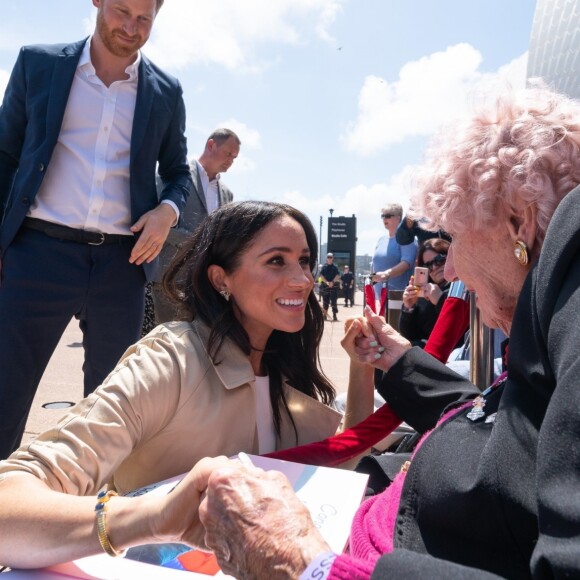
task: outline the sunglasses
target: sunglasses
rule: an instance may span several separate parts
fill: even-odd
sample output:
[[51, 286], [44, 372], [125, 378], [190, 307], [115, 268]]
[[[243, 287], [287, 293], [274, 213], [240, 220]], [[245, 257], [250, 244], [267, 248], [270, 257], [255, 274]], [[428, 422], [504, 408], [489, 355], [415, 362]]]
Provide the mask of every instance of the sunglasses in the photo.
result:
[[423, 267], [428, 268], [429, 271], [433, 271], [436, 268], [446, 263], [446, 255], [440, 254], [436, 255], [431, 261], [427, 262], [424, 262]]
[[383, 219], [387, 219], [398, 216], [396, 215], [398, 214], [393, 214], [388, 213], [384, 214], [381, 214], [381, 218]]

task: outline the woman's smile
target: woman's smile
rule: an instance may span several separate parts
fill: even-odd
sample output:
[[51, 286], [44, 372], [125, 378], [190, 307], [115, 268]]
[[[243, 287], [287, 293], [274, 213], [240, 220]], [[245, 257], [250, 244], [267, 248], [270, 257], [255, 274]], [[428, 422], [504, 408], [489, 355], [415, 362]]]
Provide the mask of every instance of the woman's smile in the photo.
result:
[[304, 299], [300, 298], [286, 299], [277, 299], [276, 302], [284, 307], [290, 307], [296, 309], [300, 308], [304, 308], [305, 304]]

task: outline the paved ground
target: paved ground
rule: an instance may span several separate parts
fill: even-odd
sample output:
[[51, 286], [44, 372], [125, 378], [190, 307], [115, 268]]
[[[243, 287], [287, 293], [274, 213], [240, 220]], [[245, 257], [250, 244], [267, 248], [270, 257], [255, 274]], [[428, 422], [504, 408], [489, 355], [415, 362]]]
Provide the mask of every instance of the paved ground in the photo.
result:
[[[77, 321], [73, 320], [68, 326], [45, 372], [31, 409], [23, 441], [26, 442], [56, 422], [66, 410], [62, 408], [56, 409], [46, 409], [43, 405], [60, 402], [77, 402], [82, 396], [82, 374], [83, 352], [81, 343], [82, 337]], [[348, 358], [339, 344], [343, 334], [343, 320], [349, 316], [361, 314], [363, 300], [362, 293], [358, 292], [355, 298], [356, 305], [352, 308], [344, 308], [339, 305], [338, 322], [325, 322], [325, 330], [321, 350], [321, 361], [323, 370], [333, 382], [339, 394], [346, 391], [348, 379]]]

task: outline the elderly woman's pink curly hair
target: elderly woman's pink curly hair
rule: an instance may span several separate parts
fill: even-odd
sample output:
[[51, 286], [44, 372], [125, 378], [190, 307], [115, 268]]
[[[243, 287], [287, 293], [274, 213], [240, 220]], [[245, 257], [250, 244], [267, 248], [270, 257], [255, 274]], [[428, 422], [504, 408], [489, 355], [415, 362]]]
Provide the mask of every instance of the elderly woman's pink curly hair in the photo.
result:
[[442, 229], [453, 235], [468, 230], [481, 230], [497, 224], [499, 218], [510, 208], [518, 212], [531, 205], [536, 206], [538, 227], [537, 240], [542, 243], [549, 222], [557, 206], [566, 194], [580, 183], [580, 103], [540, 86], [519, 91], [510, 91], [498, 98], [493, 104], [477, 113], [469, 120], [441, 133], [428, 154], [428, 161], [417, 177], [417, 188], [411, 200], [412, 217], [428, 219], [422, 226], [428, 229]]

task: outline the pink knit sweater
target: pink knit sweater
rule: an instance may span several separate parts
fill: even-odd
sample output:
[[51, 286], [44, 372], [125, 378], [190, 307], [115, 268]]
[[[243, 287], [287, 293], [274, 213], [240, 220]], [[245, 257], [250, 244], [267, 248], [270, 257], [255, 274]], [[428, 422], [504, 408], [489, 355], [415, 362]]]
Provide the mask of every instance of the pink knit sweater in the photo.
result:
[[[365, 501], [358, 510], [352, 524], [349, 545], [349, 552], [339, 556], [335, 559], [327, 580], [366, 580], [370, 577], [378, 559], [385, 554], [392, 552], [394, 547], [393, 541], [395, 528], [395, 524], [405, 479], [406, 471], [402, 471], [395, 476], [392, 483], [384, 492]], [[458, 408], [452, 409], [441, 417], [436, 426], [438, 426], [465, 408], [472, 406], [472, 402], [468, 402]], [[417, 445], [413, 455], [415, 455], [432, 431], [427, 431], [422, 437]]]

